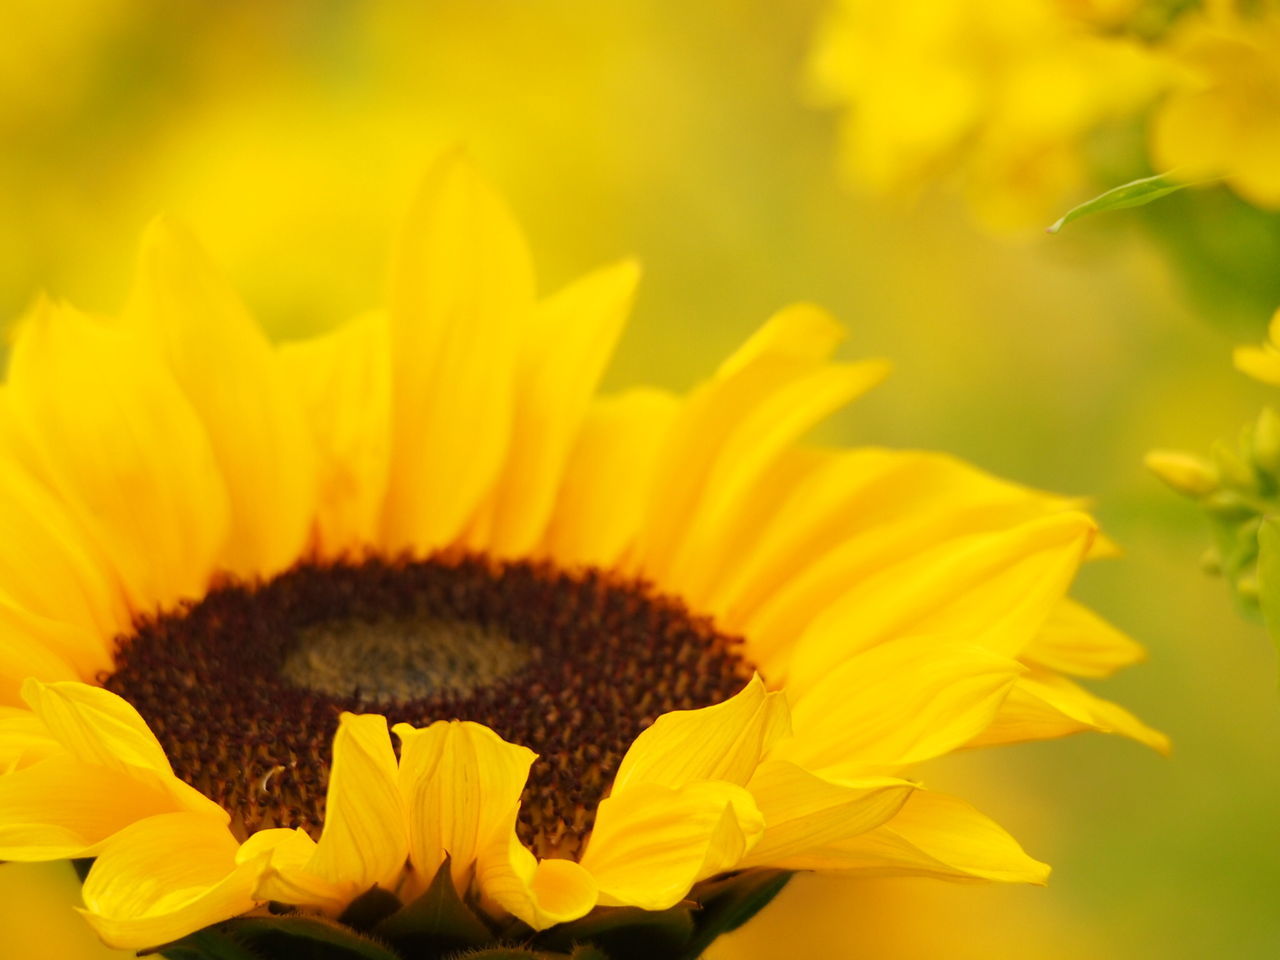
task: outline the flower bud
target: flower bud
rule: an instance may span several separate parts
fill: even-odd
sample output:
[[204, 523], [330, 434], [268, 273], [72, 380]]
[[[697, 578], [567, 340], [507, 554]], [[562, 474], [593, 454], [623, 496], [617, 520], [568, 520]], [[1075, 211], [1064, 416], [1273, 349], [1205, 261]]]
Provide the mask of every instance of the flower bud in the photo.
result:
[[1207, 496], [1219, 488], [1218, 472], [1214, 465], [1194, 455], [1178, 451], [1154, 450], [1146, 455], [1145, 464], [1153, 473], [1178, 493], [1197, 499]]

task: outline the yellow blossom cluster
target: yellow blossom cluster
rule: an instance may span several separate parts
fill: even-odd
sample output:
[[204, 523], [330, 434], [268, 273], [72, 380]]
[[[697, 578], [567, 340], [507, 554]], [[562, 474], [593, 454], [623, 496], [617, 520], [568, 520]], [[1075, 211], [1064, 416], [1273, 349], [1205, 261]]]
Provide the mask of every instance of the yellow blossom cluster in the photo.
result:
[[[851, 180], [872, 192], [909, 197], [936, 181], [957, 180], [975, 217], [994, 229], [1015, 229], [1042, 222], [1108, 183], [1096, 167], [1108, 132], [1122, 132], [1148, 120], [1149, 163], [1178, 180], [1223, 179], [1246, 200], [1268, 208], [1280, 203], [1280, 5], [1215, 3], [1175, 13], [1171, 4], [1136, 0], [991, 0], [979, 3], [955, 0], [886, 4], [865, 0], [838, 0], [820, 35], [810, 62], [811, 85], [818, 100], [842, 108], [843, 167]], [[1144, 173], [1135, 155], [1133, 176]]]

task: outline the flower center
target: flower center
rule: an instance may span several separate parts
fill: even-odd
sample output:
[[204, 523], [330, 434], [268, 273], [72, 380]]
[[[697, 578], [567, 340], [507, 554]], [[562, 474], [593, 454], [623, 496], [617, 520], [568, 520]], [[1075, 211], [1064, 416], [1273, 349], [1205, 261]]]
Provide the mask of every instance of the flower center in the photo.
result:
[[752, 673], [735, 639], [643, 583], [592, 570], [571, 573], [537, 562], [496, 563], [474, 555], [460, 560], [385, 561], [299, 566], [263, 583], [223, 583], [196, 603], [140, 620], [118, 647], [115, 670], [103, 684], [136, 706], [163, 744], [177, 775], [228, 809], [241, 836], [269, 826], [302, 827], [318, 838], [323, 819], [332, 741], [341, 711], [374, 712], [421, 727], [440, 719], [473, 720], [538, 753], [523, 795], [517, 833], [539, 856], [576, 854], [630, 742], [662, 713], [720, 703], [740, 690]]

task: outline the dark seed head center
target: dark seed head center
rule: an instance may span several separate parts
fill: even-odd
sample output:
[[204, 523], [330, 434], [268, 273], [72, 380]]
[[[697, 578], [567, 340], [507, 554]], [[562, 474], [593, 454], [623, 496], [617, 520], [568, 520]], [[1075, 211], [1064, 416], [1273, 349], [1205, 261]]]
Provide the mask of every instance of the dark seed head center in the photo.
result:
[[482, 557], [301, 565], [263, 583], [224, 583], [196, 603], [143, 620], [118, 645], [115, 670], [103, 684], [133, 703], [160, 739], [178, 775], [225, 807], [242, 835], [270, 826], [302, 827], [318, 837], [323, 818], [332, 740], [341, 711], [374, 712], [421, 727], [440, 719], [475, 720], [539, 754], [525, 788], [517, 830], [540, 856], [576, 854], [628, 746], [660, 713], [715, 704], [738, 692], [752, 674], [738, 640], [646, 584], [593, 570], [570, 572], [531, 562], [496, 564]]

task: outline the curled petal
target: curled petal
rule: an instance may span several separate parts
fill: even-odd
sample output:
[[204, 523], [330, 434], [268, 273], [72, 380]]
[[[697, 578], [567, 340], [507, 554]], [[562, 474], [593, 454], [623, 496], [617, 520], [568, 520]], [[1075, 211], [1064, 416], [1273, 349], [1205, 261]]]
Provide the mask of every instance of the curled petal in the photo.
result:
[[83, 886], [86, 919], [109, 946], [124, 949], [148, 948], [175, 941], [197, 930], [248, 911], [256, 905], [252, 895], [257, 863], [237, 863], [238, 844], [224, 825], [195, 813], [183, 812], [152, 817], [127, 827], [102, 848]]
[[641, 783], [610, 796], [599, 804], [595, 826], [580, 863], [592, 874], [599, 888], [601, 905], [629, 905], [648, 910], [664, 910], [682, 900], [697, 881], [736, 867], [764, 832], [764, 819], [751, 796], [743, 787], [719, 781], [694, 781], [675, 789], [655, 783]]

